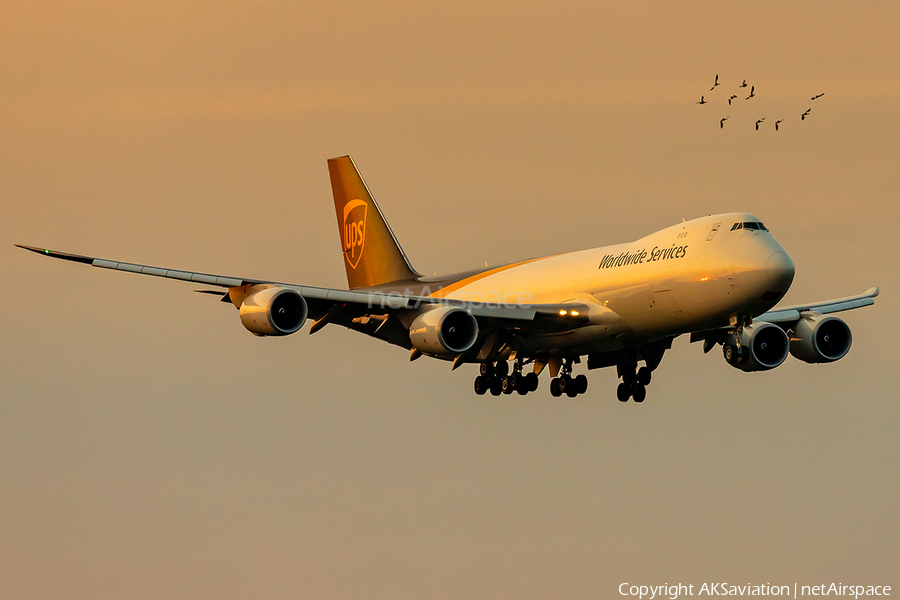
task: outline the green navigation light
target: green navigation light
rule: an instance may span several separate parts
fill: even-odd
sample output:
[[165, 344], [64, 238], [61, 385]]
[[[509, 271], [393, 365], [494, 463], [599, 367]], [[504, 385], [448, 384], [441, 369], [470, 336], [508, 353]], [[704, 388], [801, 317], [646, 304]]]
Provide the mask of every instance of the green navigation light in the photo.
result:
[[50, 253], [51, 252], [47, 249], [45, 249], [44, 252], [45, 254], [49, 255]]

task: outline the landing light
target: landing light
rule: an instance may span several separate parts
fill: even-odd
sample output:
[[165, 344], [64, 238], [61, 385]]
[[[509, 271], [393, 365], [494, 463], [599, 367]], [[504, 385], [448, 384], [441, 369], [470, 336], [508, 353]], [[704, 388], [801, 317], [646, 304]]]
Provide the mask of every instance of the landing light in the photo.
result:
[[707, 276], [703, 276], [705, 277], [701, 278], [701, 281], [706, 281], [710, 278]]
[[580, 312], [573, 310], [571, 313], [572, 316], [578, 316]]
[[560, 316], [566, 316], [568, 314], [566, 310], [560, 310], [559, 312]]

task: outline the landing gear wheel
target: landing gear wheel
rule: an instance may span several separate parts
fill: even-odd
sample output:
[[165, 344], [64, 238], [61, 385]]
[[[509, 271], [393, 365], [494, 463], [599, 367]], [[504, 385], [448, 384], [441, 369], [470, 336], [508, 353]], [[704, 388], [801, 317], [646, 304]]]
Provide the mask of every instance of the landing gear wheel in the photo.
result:
[[512, 381], [514, 390], [519, 391], [519, 393], [524, 394], [529, 391], [524, 381], [524, 377], [519, 371], [509, 376]]
[[524, 376], [525, 386], [528, 391], [533, 392], [537, 390], [539, 381], [537, 374], [532, 372]]
[[651, 371], [648, 367], [644, 366], [639, 369], [637, 375], [637, 382], [644, 386], [649, 385], [651, 378]]
[[571, 378], [567, 375], [563, 375], [557, 378], [558, 383], [558, 387], [561, 393], [566, 393], [572, 384]]
[[574, 380], [570, 380], [566, 388], [566, 395], [570, 398], [574, 398], [579, 395], [580, 392], [577, 385]]
[[563, 394], [559, 384], [559, 378], [553, 378], [550, 382], [550, 392], [553, 397], [559, 397]]
[[480, 375], [475, 378], [474, 385], [474, 390], [477, 395], [484, 395], [488, 391], [489, 385], [489, 380], [483, 376]]
[[634, 401], [637, 403], [643, 402], [646, 397], [646, 389], [644, 385], [639, 384], [634, 387], [633, 394]]
[[736, 349], [732, 346], [725, 344], [723, 351], [724, 357], [727, 362], [732, 365], [736, 363]]
[[490, 392], [493, 396], [499, 396], [502, 392], [502, 380], [498, 378], [492, 378], [490, 382], [489, 388]]
[[627, 384], [623, 382], [618, 385], [617, 390], [617, 397], [620, 402], [627, 402], [630, 397], [632, 393], [632, 388]]
[[575, 388], [579, 394], [584, 394], [587, 390], [588, 382], [586, 376], [580, 373], [574, 380]]
[[493, 375], [493, 365], [489, 361], [485, 361], [480, 364], [480, 375], [488, 378]]
[[515, 390], [518, 394], [523, 396], [532, 391], [528, 381], [525, 376], [520, 373], [516, 373], [513, 377], [515, 378]]
[[511, 376], [502, 377], [501, 384], [502, 393], [507, 395], [512, 393], [514, 388], [513, 380]]

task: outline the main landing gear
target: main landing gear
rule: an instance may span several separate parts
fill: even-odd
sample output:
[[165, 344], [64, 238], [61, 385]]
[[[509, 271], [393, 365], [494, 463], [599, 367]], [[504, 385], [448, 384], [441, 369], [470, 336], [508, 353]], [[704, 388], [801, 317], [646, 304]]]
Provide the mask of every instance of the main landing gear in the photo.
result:
[[524, 395], [537, 389], [538, 385], [538, 376], [534, 373], [522, 374], [522, 362], [516, 361], [511, 374], [508, 372], [509, 368], [508, 363], [504, 360], [500, 360], [495, 364], [490, 361], [482, 362], [480, 366], [480, 375], [475, 378], [474, 387], [476, 394], [482, 395], [489, 391], [494, 397], [503, 394], [512, 394], [514, 390], [520, 395]]
[[626, 367], [619, 366], [620, 374], [623, 380], [618, 386], [617, 391], [617, 397], [619, 401], [626, 402], [632, 397], [637, 404], [643, 402], [646, 397], [646, 386], [650, 383], [652, 370], [646, 366], [642, 367], [636, 371], [634, 366]]
[[550, 391], [552, 396], [559, 397], [564, 394], [571, 398], [575, 397], [586, 392], [588, 383], [585, 375], [581, 374], [573, 378], [571, 375], [572, 369], [572, 362], [567, 360], [562, 367], [562, 372], [559, 377], [553, 378], [550, 383]]
[[[505, 361], [501, 360], [494, 363], [487, 361], [480, 364], [480, 375], [475, 378], [474, 387], [476, 394], [483, 395], [488, 392], [495, 396], [517, 392], [520, 396], [538, 390], [538, 376], [534, 372], [526, 374], [522, 373], [523, 362], [517, 360], [514, 365], [512, 374], [508, 373], [509, 364]], [[560, 376], [552, 379], [550, 383], [551, 396], [559, 397], [564, 394], [571, 398], [586, 392], [588, 385], [587, 379], [585, 375], [572, 376], [572, 361], [566, 360], [562, 366]]]
[[[474, 387], [476, 394], [483, 395], [489, 392], [494, 396], [507, 395], [517, 392], [520, 396], [537, 390], [538, 384], [538, 375], [534, 372], [523, 374], [523, 368], [530, 360], [517, 359], [513, 364], [504, 360], [492, 361], [485, 361], [480, 364], [480, 374], [475, 378]], [[645, 400], [652, 373], [659, 364], [666, 347], [661, 345], [654, 351], [652, 347], [644, 353], [630, 356], [624, 355], [619, 358], [621, 362], [603, 365], [608, 366], [616, 365], [621, 382], [618, 386], [616, 394], [619, 401], [626, 402], [631, 399], [640, 404]], [[568, 396], [570, 399], [587, 392], [588, 385], [587, 377], [583, 374], [573, 376], [572, 372], [575, 363], [573, 359], [564, 358], [559, 365], [558, 376], [551, 379], [549, 387], [552, 397]], [[645, 366], [637, 367], [642, 361]], [[512, 364], [512, 373], [508, 372]]]

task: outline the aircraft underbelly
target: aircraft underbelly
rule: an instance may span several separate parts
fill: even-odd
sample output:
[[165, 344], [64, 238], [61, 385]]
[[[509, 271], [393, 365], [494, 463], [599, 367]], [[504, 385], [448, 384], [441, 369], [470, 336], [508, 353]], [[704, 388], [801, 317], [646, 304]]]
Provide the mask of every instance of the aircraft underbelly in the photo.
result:
[[623, 348], [623, 338], [619, 337], [623, 330], [621, 327], [616, 328], [600, 325], [591, 325], [560, 333], [543, 333], [517, 337], [512, 344], [513, 348], [519, 352], [542, 354], [553, 354], [557, 351], [570, 351], [574, 349], [579, 349], [581, 354], [592, 352], [607, 352]]

